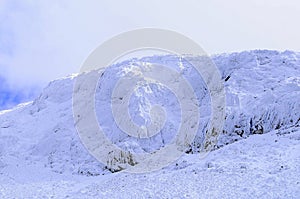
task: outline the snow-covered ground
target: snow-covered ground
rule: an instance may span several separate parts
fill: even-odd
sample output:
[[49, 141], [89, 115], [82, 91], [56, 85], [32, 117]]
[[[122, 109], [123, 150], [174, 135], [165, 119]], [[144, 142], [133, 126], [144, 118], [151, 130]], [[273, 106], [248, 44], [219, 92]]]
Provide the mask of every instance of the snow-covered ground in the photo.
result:
[[[117, 173], [90, 177], [67, 174], [60, 175], [52, 172], [39, 164], [25, 168], [23, 166], [1, 170], [0, 198], [47, 198], [238, 198], [299, 198], [300, 194], [300, 126], [282, 130], [278, 130], [262, 135], [253, 135], [248, 138], [223, 147], [221, 149], [211, 152], [208, 157], [202, 159], [195, 154], [183, 156], [176, 164], [171, 165], [167, 168], [156, 172], [145, 174], [135, 174]], [[11, 176], [7, 176], [8, 169]]]
[[[72, 94], [74, 82], [77, 77], [73, 76], [53, 81], [46, 87], [41, 95], [33, 102], [22, 104], [11, 110], [0, 112], [0, 198], [40, 198], [44, 197], [63, 198], [176, 198], [258, 198], [300, 198], [300, 191], [300, 153], [300, 54], [288, 51], [283, 52], [271, 51], [251, 51], [247, 52], [217, 55], [213, 58], [221, 73], [225, 85], [226, 95], [226, 119], [223, 132], [219, 138], [217, 149], [210, 153], [208, 157], [201, 159], [197, 153], [197, 146], [201, 145], [203, 133], [207, 128], [208, 117], [210, 112], [207, 108], [210, 103], [208, 92], [204, 92], [206, 86], [195, 78], [192, 70], [187, 69], [183, 71], [184, 75], [192, 80], [192, 85], [197, 91], [197, 95], [202, 101], [200, 109], [204, 114], [201, 119], [199, 131], [189, 154], [185, 155], [175, 163], [159, 171], [145, 174], [133, 174], [118, 172], [113, 174], [91, 156], [81, 143], [75, 130], [72, 109]], [[108, 136], [120, 147], [134, 143], [134, 149], [145, 151], [156, 150], [164, 145], [170, 139], [168, 134], [176, 120], [175, 116], [157, 139], [142, 141], [132, 139], [125, 135], [117, 134], [115, 129]], [[156, 56], [135, 60], [126, 61], [116, 66], [130, 67], [134, 64], [155, 63], [170, 65], [180, 70], [182, 65], [181, 60], [173, 56]], [[103, 82], [110, 86], [110, 82], [115, 81], [113, 74], [117, 74], [114, 69], [105, 73], [102, 78]], [[105, 102], [109, 97], [105, 95], [99, 95], [101, 89], [96, 92], [96, 104], [103, 110], [101, 100]], [[106, 118], [97, 112], [99, 122], [108, 128], [112, 127]], [[131, 106], [132, 116], [140, 120], [141, 111]], [[168, 105], [171, 114], [176, 111], [175, 99]], [[133, 104], [137, 104], [138, 98], [146, 95], [137, 95], [133, 100]], [[156, 87], [151, 89], [159, 91]], [[143, 113], [147, 119], [147, 114]]]

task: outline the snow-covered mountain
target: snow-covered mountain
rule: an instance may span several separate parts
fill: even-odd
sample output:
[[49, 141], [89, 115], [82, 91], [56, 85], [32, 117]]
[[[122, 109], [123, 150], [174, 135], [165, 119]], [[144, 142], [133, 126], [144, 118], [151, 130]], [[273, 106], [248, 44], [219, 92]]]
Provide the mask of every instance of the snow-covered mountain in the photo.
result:
[[[221, 196], [221, 190], [226, 191], [228, 197], [241, 193], [243, 197], [262, 196], [266, 194], [274, 198], [286, 196], [295, 197], [300, 195], [299, 171], [300, 159], [299, 153], [300, 143], [300, 53], [257, 50], [253, 51], [212, 56], [221, 73], [226, 92], [226, 118], [223, 131], [218, 140], [217, 149], [204, 160], [197, 159], [197, 152], [202, 145], [210, 114], [210, 97], [201, 78], [194, 76], [194, 72], [180, 58], [173, 56], [157, 56], [131, 60], [117, 64], [102, 75], [96, 94], [96, 110], [105, 108], [109, 99], [109, 88], [117, 78], [118, 70], [144, 64], [165, 64], [181, 70], [182, 63], [185, 67], [182, 72], [189, 79], [201, 102], [199, 106], [202, 114], [198, 133], [187, 155], [168, 167], [160, 171], [143, 175], [124, 174], [120, 173], [112, 174], [106, 167], [91, 156], [80, 141], [75, 128], [72, 107], [72, 93], [76, 78], [92, 76], [96, 71], [78, 76], [71, 76], [51, 82], [35, 101], [20, 105], [11, 110], [0, 112], [0, 197], [13, 196], [14, 189], [21, 191], [30, 189], [28, 197], [38, 188], [42, 194], [50, 194], [52, 186], [53, 194], [70, 194], [94, 197], [117, 197], [117, 193], [130, 197], [135, 193], [155, 197], [155, 186], [163, 186], [156, 190], [162, 197], [181, 196], [189, 198], [203, 196]], [[145, 140], [132, 138], [122, 132], [113, 124], [109, 112], [103, 116], [103, 112], [97, 112], [98, 120], [110, 132], [106, 135], [119, 147], [137, 152], [156, 150], [168, 144], [174, 134], [178, 120], [176, 98], [164, 88], [150, 87], [153, 92], [159, 93], [150, 100], [165, 104], [170, 119], [165, 122], [166, 126], [155, 138]], [[143, 90], [139, 90], [133, 97], [129, 110], [137, 123], [147, 123], [149, 116], [147, 98], [152, 98]], [[175, 183], [174, 187], [166, 191], [174, 181], [185, 181]], [[84, 180], [77, 187], [73, 184]], [[264, 191], [252, 189], [252, 185]], [[253, 179], [254, 185], [247, 181]], [[72, 192], [72, 187], [79, 192]], [[60, 192], [63, 188], [68, 192]], [[279, 184], [285, 182], [285, 187]], [[271, 186], [276, 188], [270, 191]], [[219, 191], [216, 186], [220, 186]]]

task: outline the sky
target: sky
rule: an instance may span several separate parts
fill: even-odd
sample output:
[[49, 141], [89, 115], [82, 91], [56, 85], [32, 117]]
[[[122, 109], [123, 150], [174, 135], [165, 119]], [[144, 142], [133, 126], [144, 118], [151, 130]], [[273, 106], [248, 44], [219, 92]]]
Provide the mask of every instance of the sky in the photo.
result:
[[[70, 74], [79, 72], [81, 65], [93, 49], [108, 39], [120, 33], [138, 28], [151, 27], [167, 29], [181, 33], [189, 37], [199, 44], [208, 54], [212, 54], [257, 49], [288, 50], [300, 51], [299, 39], [300, 31], [299, 21], [300, 17], [300, 0], [253, 0], [249, 1], [235, 0], [189, 0], [185, 1], [177, 0], [153, 0], [149, 1], [135, 0], [112, 0], [108, 1], [98, 0], [75, 1], [71, 0], [46, 0], [42, 1], [30, 0], [0, 0], [0, 96], [3, 103], [12, 104], [32, 99], [50, 81]], [[14, 102], [14, 95], [25, 96]], [[3, 86], [8, 97], [3, 97]]]

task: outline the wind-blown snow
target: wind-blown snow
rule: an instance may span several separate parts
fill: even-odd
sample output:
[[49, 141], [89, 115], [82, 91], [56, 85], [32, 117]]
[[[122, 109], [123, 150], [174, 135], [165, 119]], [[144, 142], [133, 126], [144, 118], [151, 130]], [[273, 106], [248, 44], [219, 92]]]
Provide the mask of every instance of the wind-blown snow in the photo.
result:
[[[227, 105], [225, 126], [217, 146], [218, 150], [213, 151], [208, 157], [202, 160], [195, 154], [201, 146], [209, 117], [210, 97], [205, 90], [206, 86], [198, 76], [194, 76], [193, 70], [188, 67], [184, 70], [180, 59], [173, 56], [159, 56], [127, 61], [116, 65], [115, 68], [134, 64], [153, 63], [165, 64], [183, 71], [184, 75], [191, 80], [201, 102], [200, 106], [201, 118], [199, 131], [190, 152], [172, 165], [160, 171], [148, 174], [136, 175], [119, 173], [113, 174], [87, 152], [81, 143], [75, 130], [72, 109], [72, 95], [75, 76], [53, 81], [46, 87], [40, 97], [31, 103], [20, 105], [12, 110], [0, 112], [0, 198], [42, 196], [76, 197], [81, 198], [85, 196], [115, 198], [119, 195], [128, 198], [140, 195], [147, 197], [184, 197], [188, 198], [201, 197], [257, 197], [276, 198], [281, 197], [296, 198], [300, 196], [299, 172], [300, 154], [300, 54], [288, 51], [283, 52], [271, 51], [252, 51], [239, 53], [217, 55], [212, 58], [220, 70], [225, 84]], [[135, 151], [147, 151], [156, 150], [170, 141], [174, 127], [173, 124], [180, 115], [176, 115], [176, 100], [167, 103], [171, 117], [165, 129], [153, 140], [135, 140], [110, 127], [109, 119], [97, 112], [99, 122], [107, 123], [108, 135], [118, 146]], [[134, 120], [141, 124], [146, 122], [148, 117], [146, 96], [151, 98], [144, 90], [140, 90], [133, 96], [131, 109]], [[114, 69], [105, 73], [99, 83], [104, 82], [108, 85], [114, 82]], [[166, 98], [175, 99], [171, 93], [166, 96], [159, 93], [165, 93], [164, 88], [151, 87], [162, 101]], [[102, 107], [101, 96], [105, 100], [108, 96], [99, 95], [101, 88], [96, 95], [96, 106]]]

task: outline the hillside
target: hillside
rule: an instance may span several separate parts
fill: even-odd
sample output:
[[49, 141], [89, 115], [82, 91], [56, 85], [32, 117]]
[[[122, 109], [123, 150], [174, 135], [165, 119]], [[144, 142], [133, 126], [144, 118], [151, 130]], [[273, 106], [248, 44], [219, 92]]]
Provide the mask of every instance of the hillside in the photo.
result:
[[[300, 53], [259, 50], [246, 52], [216, 55], [213, 59], [220, 71], [224, 82], [226, 94], [226, 118], [224, 128], [214, 151], [205, 159], [198, 158], [197, 153], [201, 146], [210, 116], [210, 96], [205, 90], [206, 86], [200, 78], [195, 77], [188, 65], [182, 73], [192, 80], [192, 85], [201, 101], [200, 105], [201, 115], [200, 127], [189, 152], [175, 163], [157, 172], [138, 175], [119, 173], [112, 174], [106, 167], [91, 156], [81, 143], [75, 128], [72, 107], [72, 96], [74, 81], [81, 76], [76, 75], [52, 81], [35, 101], [19, 105], [11, 110], [0, 112], [0, 198], [14, 197], [22, 193], [26, 198], [36, 194], [60, 196], [94, 196], [116, 198], [119, 193], [134, 197], [141, 193], [145, 198], [159, 194], [163, 197], [178, 197], [186, 194], [186, 198], [224, 195], [230, 198], [238, 196], [245, 198], [249, 197], [272, 198], [281, 197], [296, 198], [300, 196], [299, 168], [300, 162], [300, 88]], [[178, 105], [172, 93], [162, 94], [166, 89], [152, 86], [151, 91], [160, 93], [152, 98], [143, 90], [138, 90], [128, 107], [137, 124], [147, 123], [149, 116], [147, 98], [159, 104], [165, 104], [168, 117], [165, 128], [152, 139], [139, 140], [122, 133], [113, 122], [110, 111], [105, 108], [110, 97], [104, 88], [110, 88], [118, 77], [115, 69], [154, 63], [165, 64], [179, 69], [182, 65], [181, 60], [174, 56], [155, 56], [126, 61], [115, 65], [103, 75], [96, 93], [96, 113], [100, 124], [108, 131], [107, 136], [119, 147], [136, 152], [147, 152], [157, 150], [167, 145], [171, 140], [178, 123]], [[96, 71], [82, 75], [87, 77]]]

